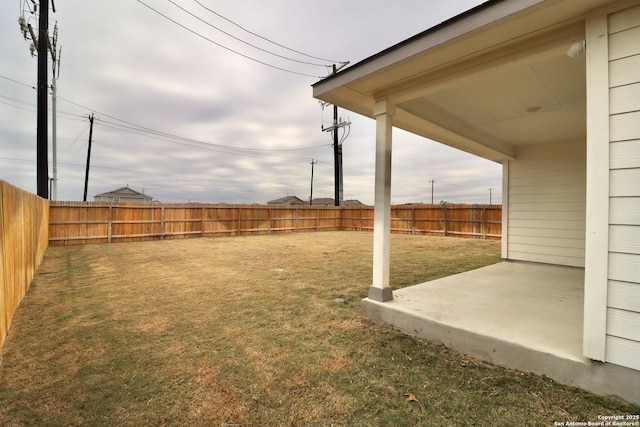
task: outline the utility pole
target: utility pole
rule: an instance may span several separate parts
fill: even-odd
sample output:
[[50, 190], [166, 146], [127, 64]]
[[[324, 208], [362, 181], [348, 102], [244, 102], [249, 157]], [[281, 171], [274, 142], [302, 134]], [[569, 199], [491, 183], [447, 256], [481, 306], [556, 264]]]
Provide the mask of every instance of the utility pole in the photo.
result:
[[[343, 135], [342, 140], [340, 140], [338, 132], [339, 128], [348, 127], [351, 123], [347, 121], [339, 121], [338, 116], [338, 107], [333, 104], [333, 122], [332, 126], [325, 128], [323, 125], [321, 130], [327, 132], [332, 131], [334, 158], [334, 182], [335, 190], [334, 192], [335, 206], [342, 206], [343, 192], [342, 152], [342, 143], [347, 135]], [[333, 63], [332, 74], [335, 75], [340, 69], [349, 64], [349, 62], [342, 62], [339, 68]], [[321, 103], [323, 107], [327, 104]]]
[[87, 201], [88, 180], [89, 176], [90, 159], [91, 153], [92, 139], [92, 135], [94, 119], [94, 115], [93, 112], [89, 118], [90, 124], [90, 128], [88, 144], [88, 150], [86, 166], [83, 201]]
[[[341, 160], [341, 152], [339, 143], [338, 138], [338, 129], [337, 125], [338, 121], [338, 107], [335, 105], [333, 105], [333, 140], [334, 162], [334, 194], [335, 206], [340, 206], [340, 182], [341, 172], [340, 168]], [[333, 73], [336, 74], [336, 67], [334, 63], [333, 68]]]
[[437, 180], [433, 179], [429, 181], [431, 184], [431, 205], [435, 204], [434, 203], [434, 184], [436, 181]]
[[318, 162], [313, 160], [313, 158], [310, 164], [311, 164], [311, 181], [310, 196], [310, 200], [309, 204], [311, 207], [313, 200], [313, 189], [314, 169], [314, 165]]
[[[333, 139], [334, 161], [334, 194], [335, 206], [341, 206], [342, 174], [341, 168], [342, 164], [342, 153], [341, 146], [338, 139], [338, 109], [337, 105], [333, 105]], [[333, 74], [337, 74], [337, 68], [335, 64], [333, 64]]]
[[338, 145], [338, 167], [339, 171], [338, 192], [339, 206], [342, 206], [344, 200], [343, 196], [344, 192], [343, 187], [343, 166], [342, 145], [340, 142]]
[[53, 41], [49, 43], [49, 47], [52, 59], [52, 83], [51, 87], [52, 91], [52, 170], [52, 181], [51, 200], [57, 200], [57, 114], [56, 110], [57, 92], [56, 82], [59, 77], [61, 50], [57, 53], [58, 26], [56, 22], [53, 35]]
[[[49, 5], [49, 0], [41, 0], [37, 3], [33, 0], [33, 10], [29, 7], [30, 12], [35, 15], [39, 6], [38, 27], [38, 34], [36, 35], [31, 25], [24, 16], [20, 15], [18, 21], [22, 34], [26, 41], [30, 35], [32, 42], [30, 48], [32, 57], [37, 53], [37, 118], [36, 155], [36, 172], [37, 194], [43, 198], [49, 198], [48, 151], [48, 99], [47, 68], [48, 64], [47, 51], [48, 49], [51, 53], [55, 68], [55, 41], [53, 47], [48, 35]], [[52, 8], [55, 13], [55, 2], [51, 0]], [[55, 185], [50, 191], [55, 192]], [[53, 106], [55, 110], [55, 100]]]
[[492, 203], [492, 190], [494, 189], [490, 188], [489, 189], [490, 196], [489, 205], [493, 204]]
[[52, 181], [51, 200], [57, 200], [57, 128], [56, 97], [56, 93], [57, 89], [56, 87], [55, 62], [54, 63], [54, 69], [52, 79], [52, 87], [51, 85], [52, 93]]
[[37, 46], [38, 57], [37, 74], [37, 149], [37, 193], [40, 197], [48, 199], [48, 142], [47, 138], [48, 130], [48, 95], [47, 72], [48, 62], [47, 58], [48, 42], [48, 18], [49, 4], [48, 0], [40, 0], [39, 5], [40, 9], [39, 16]]

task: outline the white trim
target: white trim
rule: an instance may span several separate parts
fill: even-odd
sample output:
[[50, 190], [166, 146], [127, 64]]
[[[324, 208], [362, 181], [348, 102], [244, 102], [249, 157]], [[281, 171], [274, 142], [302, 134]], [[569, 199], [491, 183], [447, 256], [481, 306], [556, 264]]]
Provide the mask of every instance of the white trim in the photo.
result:
[[600, 9], [587, 14], [586, 29], [587, 123], [587, 139], [586, 143], [587, 159], [586, 188], [585, 279], [584, 306], [583, 355], [594, 360], [604, 361], [606, 350], [607, 293], [608, 273], [609, 175], [609, 77], [607, 15], [607, 9]]
[[501, 248], [501, 256], [504, 260], [509, 258], [508, 246], [509, 226], [509, 169], [510, 163], [508, 159], [503, 160], [502, 177], [502, 215]]

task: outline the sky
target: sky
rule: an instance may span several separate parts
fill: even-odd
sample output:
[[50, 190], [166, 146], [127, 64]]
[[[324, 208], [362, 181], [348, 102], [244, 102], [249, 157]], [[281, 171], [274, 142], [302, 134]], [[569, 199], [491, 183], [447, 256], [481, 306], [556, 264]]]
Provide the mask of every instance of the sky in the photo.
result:
[[[312, 85], [330, 73], [332, 64], [347, 61], [354, 64], [481, 3], [477, 0], [398, 0], [377, 8], [371, 0], [328, 0], [321, 2], [294, 0], [112, 0], [101, 2], [81, 0], [55, 0], [56, 12], [50, 11], [49, 31], [58, 26], [57, 48], [61, 50], [57, 89], [57, 200], [83, 200], [89, 133], [89, 115], [94, 115], [87, 199], [126, 185], [161, 202], [260, 203], [290, 195], [309, 200], [313, 160], [313, 197], [334, 197], [334, 180], [332, 139], [320, 126], [332, 124], [332, 107], [323, 107], [312, 95]], [[36, 192], [36, 108], [37, 58], [33, 57], [17, 23], [21, 15], [37, 29], [38, 17], [30, 12], [33, 0], [6, 0], [0, 7], [0, 178], [27, 191]], [[393, 135], [391, 203], [457, 203], [501, 203], [501, 165], [397, 129]], [[339, 116], [352, 123], [343, 144], [344, 199], [356, 199], [366, 204], [374, 204], [375, 121], [340, 108]], [[54, 172], [49, 152], [49, 176]]]

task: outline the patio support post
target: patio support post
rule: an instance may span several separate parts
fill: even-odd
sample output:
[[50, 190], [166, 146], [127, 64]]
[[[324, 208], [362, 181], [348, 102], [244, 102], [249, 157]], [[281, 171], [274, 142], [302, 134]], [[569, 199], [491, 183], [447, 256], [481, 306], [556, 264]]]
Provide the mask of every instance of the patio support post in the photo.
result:
[[375, 171], [375, 198], [373, 248], [373, 281], [369, 291], [368, 298], [380, 302], [389, 301], [393, 299], [392, 289], [389, 285], [390, 227], [390, 211], [392, 134], [392, 119], [394, 112], [394, 106], [385, 100], [375, 103], [374, 112], [376, 119], [376, 148]]

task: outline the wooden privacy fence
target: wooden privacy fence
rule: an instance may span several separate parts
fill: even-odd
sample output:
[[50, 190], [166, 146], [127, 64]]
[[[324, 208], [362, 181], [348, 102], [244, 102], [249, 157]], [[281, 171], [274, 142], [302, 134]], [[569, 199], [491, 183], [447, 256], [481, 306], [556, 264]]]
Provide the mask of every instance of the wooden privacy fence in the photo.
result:
[[[327, 206], [208, 205], [204, 204], [163, 204], [145, 205], [129, 203], [78, 202], [50, 202], [49, 243], [53, 245], [123, 242], [198, 237], [205, 237], [315, 231], [349, 230], [368, 231], [373, 230], [374, 209], [370, 206], [339, 207]], [[466, 237], [499, 239], [501, 234], [501, 206], [497, 205], [410, 205], [392, 206], [391, 232], [418, 234], [451, 235]]]
[[0, 180], [0, 348], [2, 347], [16, 309], [28, 289], [35, 272], [43, 257], [48, 244], [49, 201], [27, 192]]

